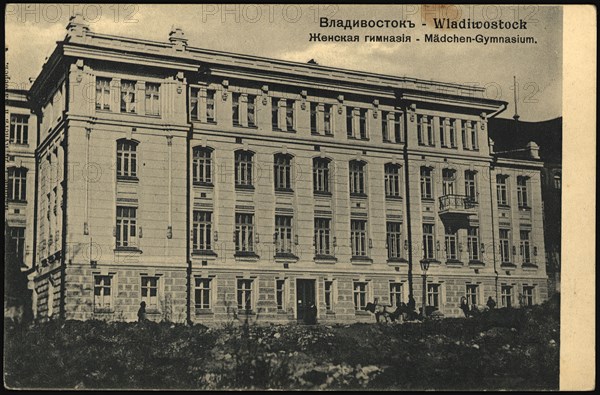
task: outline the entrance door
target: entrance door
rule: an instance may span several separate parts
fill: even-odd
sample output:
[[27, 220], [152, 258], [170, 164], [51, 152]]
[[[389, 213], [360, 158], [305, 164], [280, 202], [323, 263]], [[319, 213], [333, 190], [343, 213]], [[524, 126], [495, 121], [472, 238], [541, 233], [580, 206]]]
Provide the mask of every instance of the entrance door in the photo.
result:
[[307, 324], [312, 324], [316, 323], [316, 315], [317, 311], [316, 307], [315, 288], [315, 280], [297, 279], [297, 319]]

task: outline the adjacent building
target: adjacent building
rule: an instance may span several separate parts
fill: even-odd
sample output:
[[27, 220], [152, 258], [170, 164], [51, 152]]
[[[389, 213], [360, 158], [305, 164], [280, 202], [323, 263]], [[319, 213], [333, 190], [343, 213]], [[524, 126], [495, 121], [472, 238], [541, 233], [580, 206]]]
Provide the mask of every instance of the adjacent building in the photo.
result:
[[57, 46], [31, 88], [30, 95], [39, 120], [39, 142], [35, 151], [37, 186], [34, 263], [35, 313], [40, 320], [57, 315], [69, 319], [135, 320], [141, 302], [145, 302], [149, 319], [209, 323], [227, 320], [243, 314], [264, 322], [291, 322], [303, 319], [314, 304], [319, 322], [373, 321], [363, 306], [374, 299], [397, 306], [412, 293], [420, 306], [422, 291], [420, 261], [428, 262], [426, 301], [447, 316], [460, 315], [459, 300], [465, 295], [472, 304], [483, 305], [490, 295], [503, 307], [538, 303], [547, 298], [547, 290], [540, 174], [542, 166], [532, 145], [530, 159], [497, 157], [488, 136], [488, 121], [506, 108], [506, 103], [485, 98], [482, 88], [367, 73], [190, 47], [181, 29], [173, 29], [166, 43], [112, 36], [91, 31], [79, 15], [71, 18], [66, 36]]

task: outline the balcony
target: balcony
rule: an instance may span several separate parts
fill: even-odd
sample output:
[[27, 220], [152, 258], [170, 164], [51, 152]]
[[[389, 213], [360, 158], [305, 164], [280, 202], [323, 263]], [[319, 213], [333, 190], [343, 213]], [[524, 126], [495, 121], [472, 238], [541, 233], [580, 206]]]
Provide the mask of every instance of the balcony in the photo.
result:
[[444, 195], [439, 198], [439, 215], [446, 217], [465, 217], [476, 214], [477, 202], [471, 197], [463, 195]]

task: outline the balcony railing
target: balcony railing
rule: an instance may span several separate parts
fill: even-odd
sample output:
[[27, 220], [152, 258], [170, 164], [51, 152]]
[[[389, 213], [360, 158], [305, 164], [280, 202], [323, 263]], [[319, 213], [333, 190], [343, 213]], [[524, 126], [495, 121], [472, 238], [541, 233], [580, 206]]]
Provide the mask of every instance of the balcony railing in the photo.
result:
[[440, 215], [445, 214], [461, 214], [470, 215], [475, 213], [473, 209], [477, 206], [477, 202], [473, 197], [462, 195], [444, 195], [439, 198], [439, 211]]

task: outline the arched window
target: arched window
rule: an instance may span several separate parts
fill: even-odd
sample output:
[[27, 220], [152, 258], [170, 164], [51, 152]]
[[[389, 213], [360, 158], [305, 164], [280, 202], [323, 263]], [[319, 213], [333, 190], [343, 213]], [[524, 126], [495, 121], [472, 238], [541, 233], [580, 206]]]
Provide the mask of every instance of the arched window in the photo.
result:
[[8, 184], [7, 199], [13, 201], [26, 201], [26, 187], [27, 169], [23, 167], [9, 167], [8, 170]]
[[193, 182], [196, 184], [212, 184], [212, 155], [213, 149], [208, 147], [194, 147], [193, 150]]
[[276, 190], [292, 190], [292, 184], [291, 180], [292, 176], [292, 155], [286, 154], [274, 154], [274, 185]]
[[313, 158], [313, 191], [316, 193], [330, 193], [330, 160], [326, 158]]
[[349, 172], [350, 194], [365, 194], [365, 170], [366, 166], [365, 162], [354, 160], [349, 162]]
[[117, 161], [116, 165], [117, 169], [117, 178], [137, 178], [137, 147], [139, 143], [137, 141], [124, 139], [117, 140]]
[[243, 150], [235, 151], [235, 183], [236, 187], [253, 187], [253, 159], [254, 153], [250, 151]]

